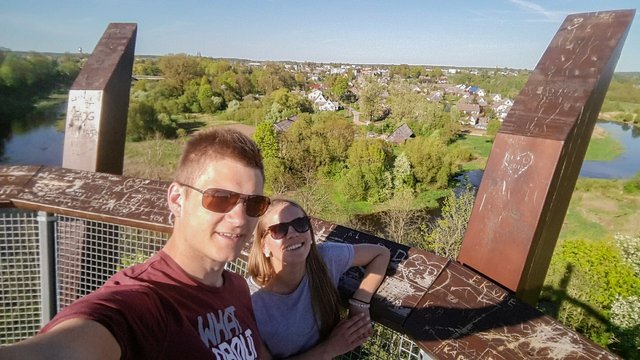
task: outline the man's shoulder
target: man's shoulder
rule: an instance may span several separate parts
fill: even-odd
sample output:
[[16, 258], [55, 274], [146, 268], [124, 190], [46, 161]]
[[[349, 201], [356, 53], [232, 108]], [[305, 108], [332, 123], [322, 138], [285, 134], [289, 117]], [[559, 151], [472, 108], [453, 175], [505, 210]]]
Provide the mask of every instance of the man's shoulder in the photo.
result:
[[157, 254], [151, 257], [144, 262], [129, 267], [121, 270], [116, 273], [104, 284], [108, 286], [115, 285], [143, 285], [159, 278], [165, 278], [168, 267], [163, 261], [161, 257]]
[[225, 283], [225, 287], [227, 285], [237, 287], [248, 288], [247, 280], [245, 278], [238, 274], [234, 272], [225, 269], [223, 273]]

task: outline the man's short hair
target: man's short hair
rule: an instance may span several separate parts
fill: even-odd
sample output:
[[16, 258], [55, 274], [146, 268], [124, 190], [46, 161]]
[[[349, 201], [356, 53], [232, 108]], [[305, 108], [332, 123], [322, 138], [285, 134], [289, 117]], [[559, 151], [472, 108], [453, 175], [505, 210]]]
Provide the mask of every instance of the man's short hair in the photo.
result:
[[239, 131], [229, 128], [213, 128], [198, 132], [188, 141], [184, 149], [174, 177], [175, 180], [184, 183], [190, 184], [194, 183], [211, 160], [222, 159], [232, 159], [237, 161], [248, 167], [259, 169], [264, 180], [264, 169], [261, 155], [259, 149], [254, 141]]

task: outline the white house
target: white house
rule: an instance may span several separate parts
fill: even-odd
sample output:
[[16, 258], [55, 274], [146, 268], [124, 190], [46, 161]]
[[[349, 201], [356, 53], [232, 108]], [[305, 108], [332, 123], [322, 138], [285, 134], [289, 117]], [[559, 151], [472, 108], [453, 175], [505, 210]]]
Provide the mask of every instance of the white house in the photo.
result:
[[315, 103], [317, 104], [320, 111], [337, 111], [338, 109], [338, 104], [329, 100], [323, 103], [317, 102]]
[[307, 98], [313, 102], [317, 101], [320, 97], [324, 101], [326, 101], [323, 96], [323, 95], [322, 91], [318, 89], [314, 89], [314, 90], [310, 92], [307, 96]]

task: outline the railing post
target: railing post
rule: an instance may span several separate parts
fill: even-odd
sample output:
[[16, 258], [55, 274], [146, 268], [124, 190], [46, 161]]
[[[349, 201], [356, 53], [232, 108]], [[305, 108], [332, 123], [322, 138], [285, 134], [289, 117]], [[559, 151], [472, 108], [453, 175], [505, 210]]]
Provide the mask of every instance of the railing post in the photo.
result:
[[38, 211], [37, 219], [39, 227], [40, 267], [41, 291], [42, 325], [48, 323], [55, 315], [57, 311], [57, 297], [56, 274], [55, 243], [55, 231], [54, 222], [58, 220], [54, 215], [43, 211]]
[[534, 305], [537, 301], [587, 148], [588, 144], [618, 59], [635, 13], [634, 9], [569, 15], [565, 20], [517, 98], [495, 139], [463, 242], [458, 260], [516, 293], [516, 297]]
[[66, 120], [63, 159], [63, 167], [68, 168], [121, 175], [123, 171], [123, 162], [129, 99], [137, 25], [129, 23], [111, 23], [108, 27], [85, 65], [73, 84], [69, 93], [68, 107]]

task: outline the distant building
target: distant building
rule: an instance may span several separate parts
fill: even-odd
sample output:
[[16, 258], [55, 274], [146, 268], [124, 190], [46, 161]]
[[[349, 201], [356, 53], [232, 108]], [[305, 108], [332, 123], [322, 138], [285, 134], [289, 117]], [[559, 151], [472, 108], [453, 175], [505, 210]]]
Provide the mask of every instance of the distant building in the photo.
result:
[[415, 136], [413, 132], [408, 126], [407, 123], [403, 124], [394, 131], [387, 139], [387, 141], [397, 144], [401, 144], [403, 143], [408, 139]]
[[276, 132], [280, 133], [284, 132], [289, 129], [298, 118], [295, 114], [294, 116], [288, 118], [284, 120], [278, 122], [274, 124], [274, 129], [275, 127]]

